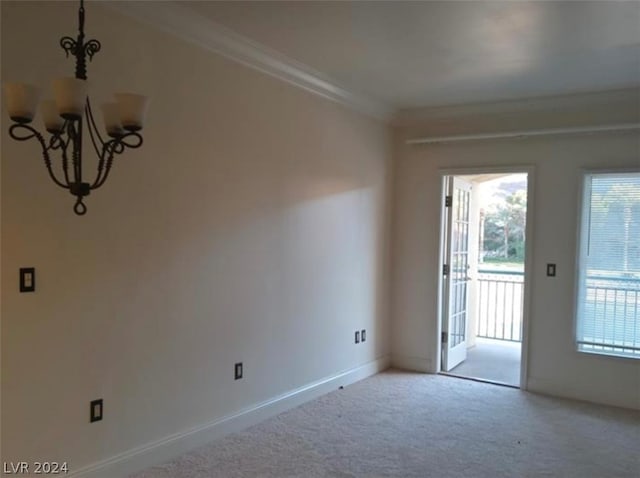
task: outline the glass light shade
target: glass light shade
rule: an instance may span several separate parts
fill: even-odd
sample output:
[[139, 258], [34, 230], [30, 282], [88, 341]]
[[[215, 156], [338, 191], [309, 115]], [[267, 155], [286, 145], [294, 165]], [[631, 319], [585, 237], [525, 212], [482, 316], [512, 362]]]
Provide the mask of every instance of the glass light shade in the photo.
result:
[[66, 119], [75, 119], [79, 118], [83, 115], [88, 89], [88, 81], [75, 78], [61, 78], [54, 80], [53, 85], [55, 100], [59, 114]]
[[115, 103], [104, 103], [102, 106], [103, 117], [106, 130], [108, 135], [112, 137], [122, 136], [124, 132], [120, 118], [120, 110], [118, 104], [114, 102]]
[[148, 97], [141, 95], [126, 93], [119, 93], [115, 95], [118, 105], [121, 122], [125, 130], [134, 131], [140, 130], [143, 126], [148, 102]]
[[57, 133], [61, 132], [64, 124], [64, 119], [60, 116], [55, 100], [46, 100], [41, 103], [41, 108], [44, 122], [46, 130], [51, 133]]
[[21, 83], [6, 83], [4, 86], [7, 109], [10, 117], [13, 121], [21, 123], [29, 123], [35, 115], [39, 95], [39, 91], [35, 86]]

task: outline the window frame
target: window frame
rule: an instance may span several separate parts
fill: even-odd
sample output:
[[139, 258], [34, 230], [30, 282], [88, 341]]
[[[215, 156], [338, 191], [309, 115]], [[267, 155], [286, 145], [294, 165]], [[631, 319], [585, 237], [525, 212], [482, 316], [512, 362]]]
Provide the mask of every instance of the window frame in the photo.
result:
[[624, 360], [640, 360], [640, 353], [636, 354], [603, 350], [598, 350], [593, 348], [585, 349], [578, 336], [584, 303], [581, 299], [583, 287], [582, 278], [582, 272], [586, 262], [586, 251], [584, 238], [590, 223], [589, 219], [591, 198], [591, 189], [588, 179], [597, 176], [635, 174], [640, 174], [640, 168], [631, 167], [616, 169], [582, 169], [578, 200], [578, 219], [577, 224], [575, 278], [574, 307], [573, 336], [574, 350], [579, 353], [604, 358]]

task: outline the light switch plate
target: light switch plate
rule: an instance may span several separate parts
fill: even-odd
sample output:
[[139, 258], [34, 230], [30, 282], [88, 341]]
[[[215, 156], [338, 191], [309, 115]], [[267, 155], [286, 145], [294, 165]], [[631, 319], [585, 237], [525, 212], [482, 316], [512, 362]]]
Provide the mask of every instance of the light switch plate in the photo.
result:
[[549, 277], [555, 277], [556, 275], [556, 264], [550, 263], [548, 263], [547, 266], [547, 274], [545, 274]]
[[28, 292], [35, 292], [35, 268], [30, 267], [28, 268], [20, 268], [19, 283], [20, 293]]
[[90, 402], [90, 422], [92, 423], [97, 421], [101, 421], [103, 418], [103, 399], [98, 399]]

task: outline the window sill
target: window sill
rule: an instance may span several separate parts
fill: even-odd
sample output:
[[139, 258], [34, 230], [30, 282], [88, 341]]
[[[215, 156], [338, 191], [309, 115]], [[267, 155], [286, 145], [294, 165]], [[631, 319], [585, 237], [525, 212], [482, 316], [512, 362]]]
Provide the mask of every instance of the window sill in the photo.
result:
[[590, 346], [578, 345], [576, 350], [578, 353], [585, 354], [593, 356], [606, 357], [615, 359], [632, 360], [640, 360], [640, 353], [630, 353], [610, 351], [600, 350], [595, 350]]

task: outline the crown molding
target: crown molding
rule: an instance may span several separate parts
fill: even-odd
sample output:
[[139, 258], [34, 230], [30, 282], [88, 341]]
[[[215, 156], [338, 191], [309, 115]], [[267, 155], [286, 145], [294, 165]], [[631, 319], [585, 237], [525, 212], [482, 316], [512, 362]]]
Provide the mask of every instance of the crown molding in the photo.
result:
[[225, 27], [174, 1], [150, 2], [102, 2], [101, 5], [142, 22], [149, 24], [181, 39], [267, 74], [308, 91], [344, 105], [356, 111], [388, 122], [393, 118], [394, 110], [388, 106], [359, 93], [350, 90], [311, 68], [261, 44], [251, 40]]
[[450, 143], [475, 141], [505, 139], [521, 139], [542, 136], [554, 136], [577, 135], [617, 132], [624, 132], [640, 130], [640, 123], [631, 123], [627, 124], [605, 125], [583, 127], [561, 128], [552, 128], [533, 130], [523, 130], [493, 133], [461, 135], [439, 136], [424, 137], [405, 140], [405, 144], [412, 145]]
[[633, 86], [628, 88], [611, 90], [527, 98], [490, 102], [424, 107], [404, 109], [397, 111], [394, 121], [395, 126], [405, 126], [414, 124], [420, 121], [429, 121], [445, 119], [453, 120], [472, 117], [492, 115], [533, 113], [540, 112], [579, 111], [591, 111], [596, 108], [616, 106], [626, 106], [629, 111], [640, 114], [640, 86]]

